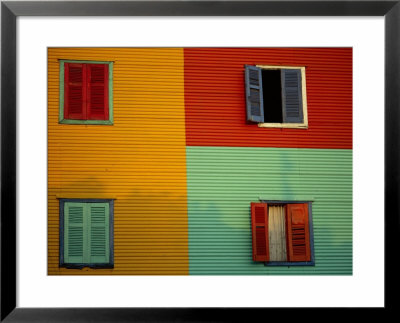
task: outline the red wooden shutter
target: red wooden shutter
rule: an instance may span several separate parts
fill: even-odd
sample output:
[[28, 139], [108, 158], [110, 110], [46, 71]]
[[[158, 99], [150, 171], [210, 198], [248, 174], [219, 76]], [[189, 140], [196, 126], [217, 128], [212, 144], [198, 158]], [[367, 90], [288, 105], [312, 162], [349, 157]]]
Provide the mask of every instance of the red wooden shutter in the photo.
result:
[[109, 120], [108, 93], [108, 64], [88, 64], [88, 70], [87, 75], [88, 79], [87, 92], [88, 90], [87, 102], [88, 120]]
[[308, 206], [307, 202], [303, 204], [288, 204], [286, 210], [287, 208], [287, 243], [288, 257], [289, 261], [295, 262], [304, 261], [310, 261], [310, 246], [309, 227]]
[[86, 104], [85, 106], [86, 98], [86, 68], [85, 64], [69, 63], [65, 63], [64, 68], [64, 119], [86, 120]]
[[251, 202], [252, 234], [253, 259], [253, 261], [269, 261], [269, 254], [268, 231], [268, 208], [267, 204], [263, 203], [255, 203]]

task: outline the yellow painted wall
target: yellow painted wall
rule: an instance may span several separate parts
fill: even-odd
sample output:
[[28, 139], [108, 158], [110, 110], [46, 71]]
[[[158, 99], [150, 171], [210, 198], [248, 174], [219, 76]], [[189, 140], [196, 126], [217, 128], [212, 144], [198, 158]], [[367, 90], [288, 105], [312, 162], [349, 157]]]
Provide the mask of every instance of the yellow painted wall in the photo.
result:
[[[163, 48], [49, 48], [48, 53], [48, 275], [64, 274], [173, 275], [188, 275], [188, 233], [186, 187], [185, 134], [183, 49]], [[115, 198], [114, 215], [114, 269], [71, 269], [59, 268], [59, 203], [57, 198]], [[58, 123], [59, 107], [59, 59], [114, 61], [114, 125], [71, 125]]]

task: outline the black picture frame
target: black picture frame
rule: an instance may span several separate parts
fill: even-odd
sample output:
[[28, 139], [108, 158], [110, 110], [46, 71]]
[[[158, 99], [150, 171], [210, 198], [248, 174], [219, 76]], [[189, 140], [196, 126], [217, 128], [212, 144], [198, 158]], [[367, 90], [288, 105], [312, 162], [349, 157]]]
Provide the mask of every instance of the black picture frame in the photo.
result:
[[[1, 321], [8, 322], [195, 322], [211, 321], [216, 322], [248, 322], [250, 317], [255, 318], [275, 313], [279, 315], [285, 314], [285, 318], [297, 318], [301, 309], [294, 309], [191, 308], [17, 308], [16, 263], [16, 158], [16, 46], [17, 40], [16, 19], [20, 16], [385, 16], [385, 132], [384, 175], [385, 199], [385, 308], [375, 308], [374, 312], [383, 320], [382, 314], [386, 314], [397, 307], [399, 278], [396, 262], [392, 264], [393, 255], [398, 255], [399, 219], [399, 147], [400, 67], [400, 1], [381, 0], [377, 1], [360, 0], [352, 1], [271, 1], [265, 0], [249, 1], [150, 1], [62, 1], [2, 1], [1, 6], [1, 240]], [[330, 309], [325, 309], [330, 318], [334, 318], [337, 312]], [[370, 318], [372, 311], [367, 311]], [[350, 309], [345, 309], [348, 315]]]

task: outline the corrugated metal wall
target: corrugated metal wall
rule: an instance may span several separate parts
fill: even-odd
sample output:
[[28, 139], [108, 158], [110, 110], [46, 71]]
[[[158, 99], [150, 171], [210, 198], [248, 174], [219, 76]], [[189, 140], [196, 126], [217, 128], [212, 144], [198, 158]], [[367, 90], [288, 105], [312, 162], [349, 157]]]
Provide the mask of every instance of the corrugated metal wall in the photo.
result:
[[[352, 48], [185, 48], [185, 90], [186, 134], [187, 146], [284, 147], [352, 149]], [[305, 66], [309, 125], [309, 130], [266, 128], [259, 128], [255, 123], [246, 123], [245, 101], [244, 64], [255, 65]]]
[[[269, 148], [225, 147], [187, 147], [188, 214], [189, 218], [189, 254], [190, 274], [216, 275], [223, 274], [352, 274], [352, 150]], [[287, 267], [266, 267], [261, 263], [252, 262], [252, 242], [250, 208], [250, 201], [258, 202], [260, 198], [267, 200], [304, 200], [313, 199], [312, 212], [314, 234], [315, 266]]]
[[[188, 251], [186, 183], [183, 49], [74, 48], [49, 48], [48, 53], [48, 246], [48, 274], [158, 274], [188, 274]], [[59, 256], [59, 204], [57, 198], [116, 198], [114, 212], [114, 256], [115, 268], [111, 270], [68, 269], [58, 268]], [[114, 125], [67, 125], [58, 123], [59, 97], [59, 66], [58, 59], [114, 61]]]
[[[48, 232], [49, 274], [247, 274], [352, 274], [352, 48], [306, 49], [265, 49], [257, 48], [237, 49], [195, 48], [181, 49], [49, 48], [48, 180], [49, 218]], [[250, 202], [260, 198], [279, 200], [314, 199], [312, 210], [314, 225], [315, 267], [268, 267], [252, 261], [250, 218]], [[115, 268], [111, 270], [75, 270], [58, 268], [59, 238], [59, 211], [57, 198], [116, 198], [114, 213]], [[279, 129], [261, 128], [246, 122], [244, 91], [244, 64], [285, 65], [306, 66], [309, 129]], [[59, 68], [58, 59], [114, 61], [114, 125], [67, 125], [58, 123]]]
[[[352, 48], [185, 48], [185, 102], [188, 182], [189, 250], [190, 274], [352, 274]], [[268, 267], [252, 261], [250, 202], [258, 202], [260, 197], [267, 200], [279, 200], [314, 199], [312, 210], [314, 223], [315, 267]], [[255, 65], [305, 66], [309, 125], [308, 129], [261, 128], [246, 121], [244, 71], [244, 64]]]

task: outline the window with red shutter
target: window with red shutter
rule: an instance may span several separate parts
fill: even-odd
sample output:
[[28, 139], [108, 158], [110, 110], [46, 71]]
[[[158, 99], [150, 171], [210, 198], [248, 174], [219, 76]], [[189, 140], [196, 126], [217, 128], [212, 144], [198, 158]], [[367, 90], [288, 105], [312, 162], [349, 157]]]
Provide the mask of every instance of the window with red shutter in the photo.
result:
[[313, 246], [313, 235], [311, 213], [311, 202], [271, 201], [266, 201], [261, 203], [251, 203], [252, 246], [253, 252], [253, 260], [257, 262], [263, 262], [266, 266], [271, 265], [293, 266], [306, 265], [315, 265]]
[[113, 124], [112, 84], [112, 79], [113, 62], [96, 62], [80, 61], [60, 60], [60, 113], [59, 122], [69, 124]]

